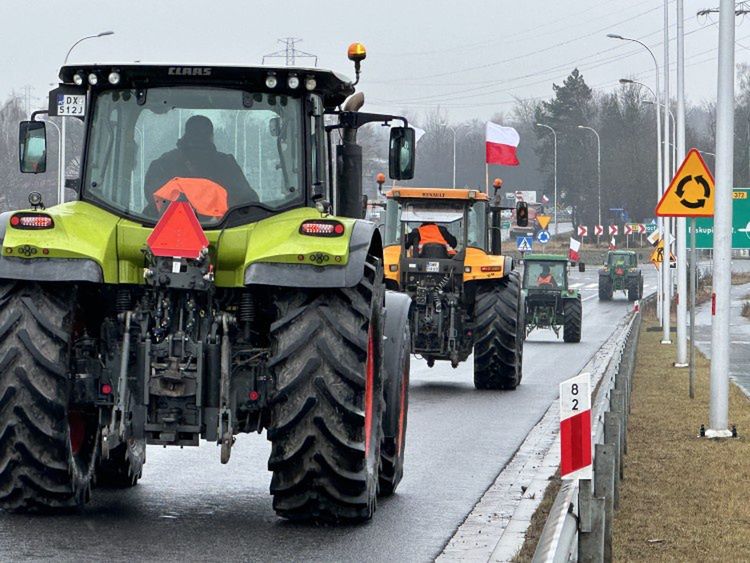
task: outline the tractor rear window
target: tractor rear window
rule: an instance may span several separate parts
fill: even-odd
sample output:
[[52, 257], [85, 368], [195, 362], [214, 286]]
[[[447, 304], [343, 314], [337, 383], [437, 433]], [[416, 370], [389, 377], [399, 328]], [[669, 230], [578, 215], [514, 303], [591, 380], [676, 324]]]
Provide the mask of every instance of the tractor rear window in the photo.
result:
[[609, 262], [608, 262], [610, 266], [619, 266], [627, 268], [634, 267], [636, 266], [635, 256], [628, 254], [610, 254], [609, 257]]
[[193, 203], [203, 224], [217, 223], [225, 216], [228, 209], [255, 204], [274, 210], [301, 205], [304, 201], [304, 162], [301, 101], [287, 96], [244, 92], [238, 90], [214, 88], [173, 87], [148, 89], [139, 101], [134, 90], [105, 90], [98, 96], [92, 118], [84, 178], [84, 197], [97, 200], [136, 218], [156, 221], [171, 199], [184, 197]]
[[563, 262], [539, 262], [527, 261], [525, 265], [524, 278], [524, 287], [532, 289], [565, 289], [566, 269], [566, 264]]

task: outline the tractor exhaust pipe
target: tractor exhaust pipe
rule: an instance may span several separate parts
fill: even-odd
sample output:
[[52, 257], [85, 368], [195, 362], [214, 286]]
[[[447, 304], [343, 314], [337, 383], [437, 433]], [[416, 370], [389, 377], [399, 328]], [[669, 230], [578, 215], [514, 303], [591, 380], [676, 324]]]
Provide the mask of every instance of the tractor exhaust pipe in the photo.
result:
[[[337, 168], [337, 183], [338, 189], [337, 200], [339, 208], [336, 213], [343, 216], [354, 218], [364, 218], [363, 192], [362, 185], [362, 147], [357, 144], [357, 128], [343, 128], [342, 143], [336, 147]], [[343, 112], [358, 112], [364, 104], [365, 100], [363, 92], [358, 92], [350, 97], [344, 105]]]

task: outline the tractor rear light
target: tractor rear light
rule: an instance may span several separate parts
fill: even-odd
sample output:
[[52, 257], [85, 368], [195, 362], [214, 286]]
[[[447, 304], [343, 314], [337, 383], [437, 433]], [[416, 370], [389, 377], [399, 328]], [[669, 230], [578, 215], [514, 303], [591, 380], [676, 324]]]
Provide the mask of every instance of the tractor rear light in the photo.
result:
[[46, 214], [30, 213], [20, 213], [12, 215], [9, 222], [11, 226], [17, 229], [37, 230], [46, 229], [50, 229], [54, 227], [54, 222], [52, 218]]
[[497, 272], [502, 270], [502, 266], [482, 266], [481, 269], [482, 272]]
[[338, 237], [343, 235], [345, 231], [345, 227], [341, 222], [330, 220], [312, 220], [303, 222], [300, 226], [299, 232], [304, 235], [326, 237]]
[[464, 273], [471, 273], [472, 269], [471, 266], [465, 266], [464, 269]]
[[253, 390], [248, 393], [248, 396], [249, 400], [254, 402], [258, 400], [260, 397], [259, 391]]
[[107, 383], [101, 384], [100, 391], [102, 395], [108, 395], [112, 394], [113, 390], [112, 386]]
[[389, 271], [393, 272], [397, 272], [399, 268], [397, 264], [390, 264], [389, 267]]

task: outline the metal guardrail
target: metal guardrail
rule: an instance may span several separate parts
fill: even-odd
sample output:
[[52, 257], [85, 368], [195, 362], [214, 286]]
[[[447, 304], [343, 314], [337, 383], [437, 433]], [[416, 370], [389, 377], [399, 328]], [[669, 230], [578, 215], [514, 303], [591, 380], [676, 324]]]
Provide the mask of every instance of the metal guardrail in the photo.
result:
[[[619, 482], [624, 477], [623, 457], [627, 451], [626, 429], [630, 408], [630, 399], [641, 321], [641, 312], [632, 313], [618, 333], [614, 335], [618, 344], [606, 367], [592, 383], [595, 390], [592, 405], [592, 442], [594, 446], [593, 470], [594, 480], [564, 481], [556, 497], [541, 535], [533, 558], [533, 562], [600, 561], [612, 561], [612, 526], [614, 510], [619, 507]], [[644, 304], [654, 298], [652, 296], [640, 303]]]

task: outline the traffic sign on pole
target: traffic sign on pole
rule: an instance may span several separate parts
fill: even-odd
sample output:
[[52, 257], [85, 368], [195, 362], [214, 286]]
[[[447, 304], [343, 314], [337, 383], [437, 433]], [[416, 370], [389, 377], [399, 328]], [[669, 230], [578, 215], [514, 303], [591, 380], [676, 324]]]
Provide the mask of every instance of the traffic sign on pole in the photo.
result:
[[[732, 249], [746, 249], [750, 248], [750, 188], [734, 188], [732, 198], [733, 202], [732, 225]], [[714, 222], [713, 218], [701, 218], [696, 218], [696, 240], [697, 248], [704, 249], [713, 249], [713, 242]], [[688, 225], [686, 235], [690, 235], [690, 226]]]
[[549, 215], [537, 215], [536, 218], [540, 226], [543, 231], [546, 231], [549, 224], [551, 220], [551, 216]]
[[533, 243], [533, 237], [529, 236], [525, 237], [520, 235], [517, 239], [517, 250], [523, 253], [526, 252], [531, 252]]
[[609, 228], [609, 235], [614, 236], [618, 235], [619, 227], [616, 225], [610, 225]]
[[594, 225], [594, 234], [595, 236], [599, 236], [603, 235], [604, 231], [603, 226], [601, 225]]
[[588, 233], [588, 228], [585, 226], [579, 225], [577, 230], [579, 238], [580, 237], [586, 237]]
[[624, 227], [624, 235], [632, 235], [633, 233], [633, 225], [629, 224], [625, 224]]
[[550, 238], [550, 233], [545, 230], [541, 230], [537, 235], [537, 240], [542, 244], [546, 244], [549, 242]]
[[585, 373], [560, 383], [560, 426], [561, 458], [560, 471], [562, 479], [592, 479], [591, 402], [590, 375]]
[[697, 149], [693, 148], [688, 153], [657, 206], [655, 212], [657, 216], [668, 217], [702, 217], [713, 216], [715, 187], [713, 178]]

